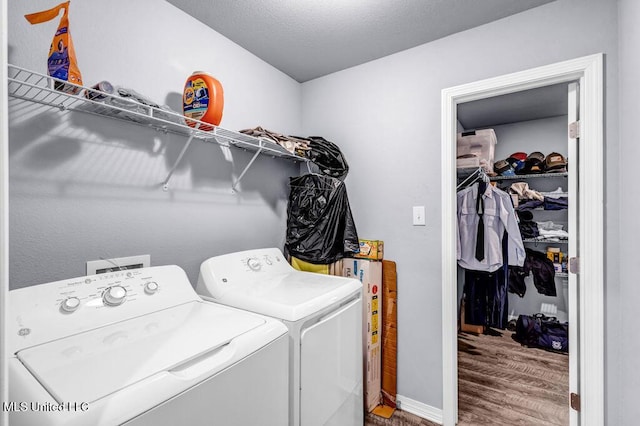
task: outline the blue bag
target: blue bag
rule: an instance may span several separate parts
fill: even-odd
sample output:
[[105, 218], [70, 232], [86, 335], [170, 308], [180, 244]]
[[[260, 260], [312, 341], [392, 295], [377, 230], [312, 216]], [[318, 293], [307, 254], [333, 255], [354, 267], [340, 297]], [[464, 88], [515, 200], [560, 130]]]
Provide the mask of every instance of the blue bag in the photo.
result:
[[548, 317], [543, 314], [539, 313], [534, 315], [520, 315], [516, 322], [516, 332], [514, 338], [524, 346], [537, 347], [549, 350], [567, 353], [569, 348], [568, 333], [568, 323], [561, 323], [554, 317]]

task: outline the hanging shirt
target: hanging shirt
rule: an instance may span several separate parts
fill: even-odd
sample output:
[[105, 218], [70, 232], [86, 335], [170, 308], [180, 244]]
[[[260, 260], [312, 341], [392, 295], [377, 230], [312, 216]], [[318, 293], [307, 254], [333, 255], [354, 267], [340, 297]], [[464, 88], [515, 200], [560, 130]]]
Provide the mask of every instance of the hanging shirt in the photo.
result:
[[457, 254], [458, 264], [465, 269], [490, 272], [496, 271], [503, 265], [502, 240], [505, 230], [508, 234], [508, 264], [514, 266], [522, 266], [526, 256], [510, 195], [488, 184], [485, 190], [481, 195], [483, 204], [484, 244], [484, 259], [480, 260], [476, 259], [476, 243], [478, 231], [479, 216], [477, 210], [478, 183], [462, 190], [457, 193], [458, 238], [457, 243]]

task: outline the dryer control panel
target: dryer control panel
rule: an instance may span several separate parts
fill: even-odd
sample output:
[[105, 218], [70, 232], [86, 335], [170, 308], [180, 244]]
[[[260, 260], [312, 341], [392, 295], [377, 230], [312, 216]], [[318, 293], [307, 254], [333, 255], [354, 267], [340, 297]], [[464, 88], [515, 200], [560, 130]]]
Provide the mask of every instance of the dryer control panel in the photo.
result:
[[276, 252], [272, 251], [275, 249], [266, 249], [262, 250], [257, 250], [249, 252], [239, 253], [235, 254], [242, 254], [235, 259], [229, 259], [230, 263], [236, 266], [227, 269], [235, 274], [242, 274], [246, 272], [259, 272], [271, 274], [285, 273], [289, 271], [289, 265], [280, 251], [275, 248]]
[[196, 290], [199, 294], [215, 298], [220, 298], [228, 288], [238, 285], [251, 285], [256, 282], [261, 282], [268, 278], [284, 275], [294, 271], [280, 250], [276, 248], [265, 248], [232, 253], [214, 257], [208, 259], [201, 265], [200, 274]]
[[9, 335], [19, 336], [17, 342], [21, 346], [35, 344], [116, 322], [147, 314], [188, 302], [200, 300], [190, 283], [184, 271], [179, 266], [171, 265], [128, 270], [74, 278], [9, 291]]

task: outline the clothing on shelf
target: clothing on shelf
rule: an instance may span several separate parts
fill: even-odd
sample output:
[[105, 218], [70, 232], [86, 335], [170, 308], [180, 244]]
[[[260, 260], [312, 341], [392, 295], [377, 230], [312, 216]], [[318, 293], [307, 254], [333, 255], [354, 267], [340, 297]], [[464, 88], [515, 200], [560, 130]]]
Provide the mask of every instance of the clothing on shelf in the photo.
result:
[[565, 198], [567, 197], [567, 193], [561, 188], [563, 187], [558, 187], [556, 190], [544, 193], [545, 198], [555, 198], [553, 199], [561, 198]]
[[240, 133], [242, 133], [259, 138], [263, 138], [270, 139], [284, 148], [292, 154], [296, 154], [302, 156], [304, 156], [305, 151], [309, 150], [309, 141], [298, 137], [284, 135], [259, 126], [254, 128], [240, 130]]
[[568, 197], [553, 197], [545, 196], [543, 204], [543, 208], [546, 210], [563, 210], [568, 208]]
[[526, 211], [536, 209], [541, 207], [545, 204], [543, 200], [528, 200], [522, 203], [519, 203], [516, 209], [518, 211]]
[[519, 200], [536, 200], [543, 201], [544, 197], [541, 193], [535, 190], [530, 189], [527, 182], [515, 182], [510, 187], [510, 192], [518, 195]]
[[[516, 217], [510, 196], [505, 192], [490, 185], [485, 185], [484, 191], [480, 189], [480, 183], [474, 184], [458, 192], [457, 197], [458, 232], [457, 249], [457, 259], [460, 266], [466, 269], [478, 271], [493, 272], [503, 266], [504, 260], [502, 245], [502, 239], [505, 233], [508, 235], [507, 254], [509, 265], [522, 266], [526, 256]], [[484, 255], [480, 261], [476, 257], [476, 249], [479, 242], [483, 246]], [[482, 208], [481, 216], [477, 211]], [[480, 235], [484, 241], [478, 241]], [[480, 225], [481, 231], [477, 231]]]
[[541, 208], [545, 210], [563, 210], [568, 208], [568, 200], [566, 197], [556, 198], [551, 198], [545, 196], [543, 200], [531, 199], [533, 200], [527, 200], [519, 203], [516, 209], [518, 211], [523, 211], [536, 209]]
[[537, 223], [533, 219], [533, 215], [530, 211], [526, 210], [516, 210], [517, 215], [519, 219], [518, 225], [522, 239], [538, 238], [539, 232]]
[[561, 239], [568, 239], [569, 233], [563, 229], [563, 225], [554, 223], [553, 221], [545, 221], [541, 222], [536, 222], [538, 227], [540, 236], [542, 237], [549, 238], [553, 237]]

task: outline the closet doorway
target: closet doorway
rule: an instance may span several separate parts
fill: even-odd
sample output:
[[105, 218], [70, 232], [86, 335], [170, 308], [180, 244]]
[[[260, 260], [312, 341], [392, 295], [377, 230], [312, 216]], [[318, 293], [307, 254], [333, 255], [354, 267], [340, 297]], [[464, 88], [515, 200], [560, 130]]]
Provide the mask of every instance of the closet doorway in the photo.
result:
[[[569, 384], [573, 409], [569, 409], [571, 426], [585, 424], [587, 419], [601, 424], [604, 418], [603, 385], [603, 165], [603, 56], [599, 54], [442, 90], [442, 165], [443, 325], [443, 424], [456, 425], [458, 418], [458, 311], [459, 306], [457, 257], [456, 253], [457, 229], [456, 187], [458, 182], [456, 164], [456, 135], [460, 128], [458, 117], [459, 107], [468, 106], [478, 101], [523, 95], [559, 87], [569, 88], [567, 95], [568, 121], [579, 123], [571, 127], [571, 136], [567, 136], [569, 165], [568, 188], [571, 205], [568, 222], [574, 236], [572, 246], [568, 251], [572, 260], [568, 277], [567, 302], [570, 329]], [[577, 116], [579, 104], [579, 122]]]

